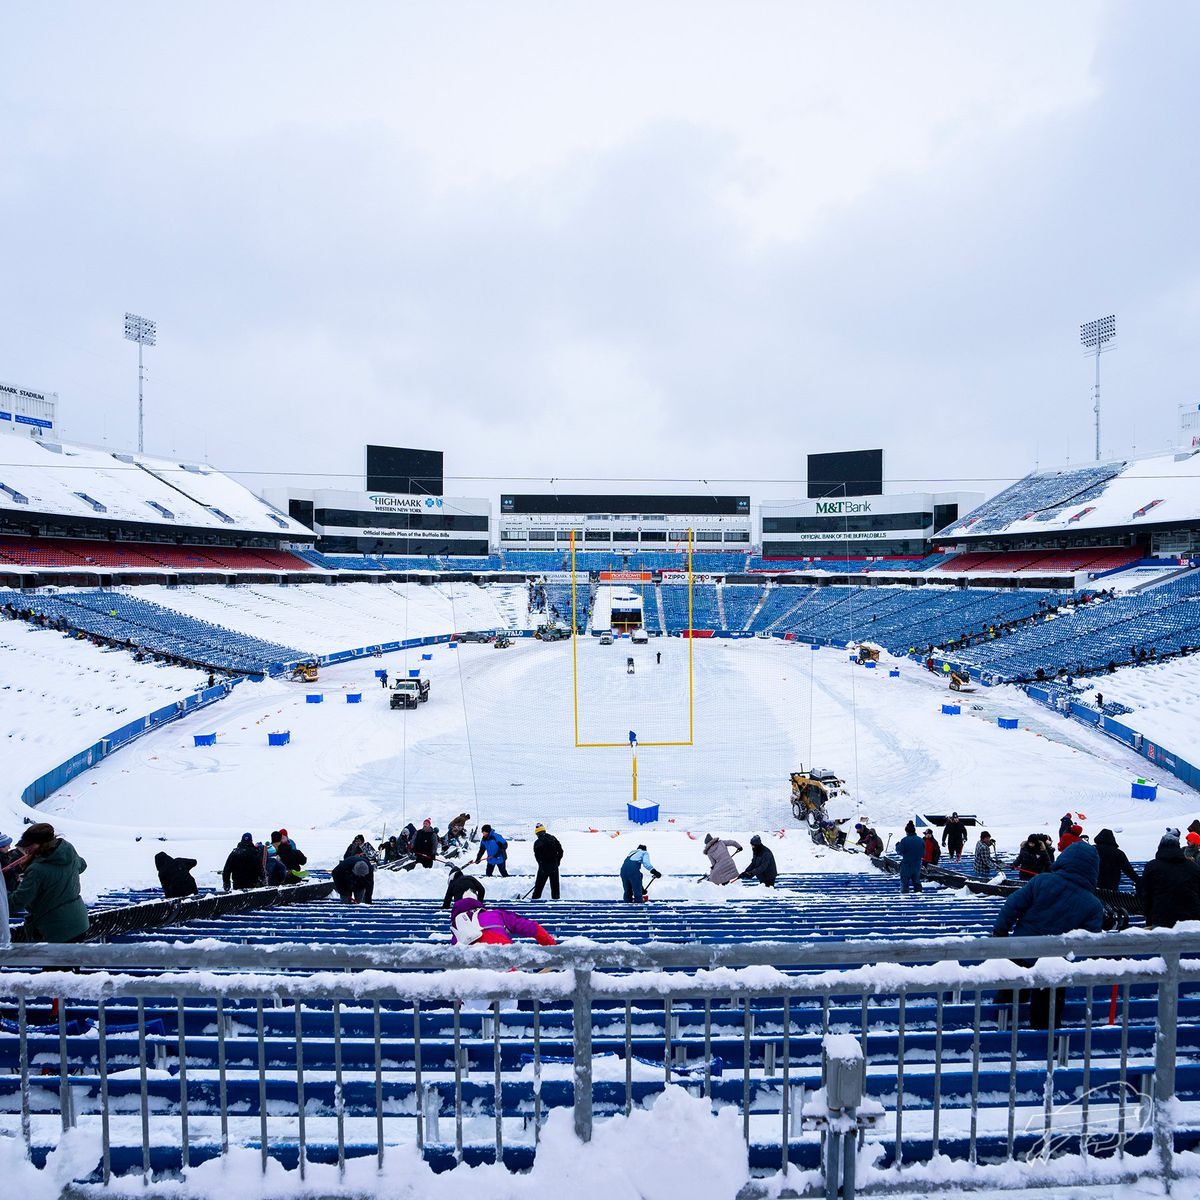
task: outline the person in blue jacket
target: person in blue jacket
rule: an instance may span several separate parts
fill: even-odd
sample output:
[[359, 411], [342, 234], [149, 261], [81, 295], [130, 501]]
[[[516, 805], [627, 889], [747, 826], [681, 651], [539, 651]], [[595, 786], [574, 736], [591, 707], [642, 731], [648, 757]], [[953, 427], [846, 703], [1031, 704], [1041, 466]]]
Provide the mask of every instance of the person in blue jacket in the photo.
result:
[[896, 844], [901, 859], [900, 874], [901, 889], [902, 893], [912, 890], [916, 892], [922, 892], [920, 875], [924, 854], [924, 839], [916, 834], [914, 822], [910, 821], [905, 826], [906, 836]]
[[[1034, 877], [1006, 900], [998, 916], [992, 937], [1058, 935], [1077, 930], [1102, 932], [1104, 923], [1104, 907], [1096, 894], [1101, 860], [1094, 846], [1085, 842], [1076, 842], [1066, 848], [1058, 857], [1049, 871]], [[1048, 1029], [1049, 989], [1035, 989], [1031, 1000], [1030, 1023], [1033, 1029]], [[1056, 990], [1055, 1028], [1060, 1025], [1065, 990], [1060, 988]], [[1017, 960], [1021, 966], [1033, 966], [1032, 960]]]
[[498, 831], [494, 831], [489, 824], [483, 824], [480, 830], [481, 835], [480, 848], [474, 863], [480, 862], [487, 855], [486, 875], [490, 877], [497, 868], [502, 877], [507, 877], [507, 841]]
[[641, 870], [643, 865], [653, 879], [661, 878], [661, 872], [652, 867], [645, 844], [640, 844], [623, 861], [620, 871], [620, 876], [624, 890], [623, 898], [625, 902], [643, 903], [645, 899], [645, 891], [643, 886]]

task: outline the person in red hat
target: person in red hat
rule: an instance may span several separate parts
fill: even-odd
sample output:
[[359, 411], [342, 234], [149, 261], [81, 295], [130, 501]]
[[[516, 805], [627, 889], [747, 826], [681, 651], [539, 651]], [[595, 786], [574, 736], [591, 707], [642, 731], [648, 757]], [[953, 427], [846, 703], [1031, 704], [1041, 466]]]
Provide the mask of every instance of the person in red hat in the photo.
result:
[[1186, 835], [1186, 843], [1183, 849], [1184, 857], [1194, 864], [1200, 867], [1200, 832], [1192, 831]]

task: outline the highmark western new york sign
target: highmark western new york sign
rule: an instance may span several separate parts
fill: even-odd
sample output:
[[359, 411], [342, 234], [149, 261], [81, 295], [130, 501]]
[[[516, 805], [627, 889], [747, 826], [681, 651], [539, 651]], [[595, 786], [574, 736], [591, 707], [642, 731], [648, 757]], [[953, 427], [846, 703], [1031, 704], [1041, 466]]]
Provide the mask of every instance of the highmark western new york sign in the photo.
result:
[[440, 509], [444, 506], [442, 497], [416, 495], [410, 496], [379, 493], [371, 493], [367, 497], [374, 505], [377, 510], [422, 512]]

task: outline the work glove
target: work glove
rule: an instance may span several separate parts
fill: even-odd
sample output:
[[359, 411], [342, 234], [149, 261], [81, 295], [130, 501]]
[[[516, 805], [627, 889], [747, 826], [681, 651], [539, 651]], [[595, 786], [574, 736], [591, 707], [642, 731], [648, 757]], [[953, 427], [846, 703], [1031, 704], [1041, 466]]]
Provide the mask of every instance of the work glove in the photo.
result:
[[555, 938], [540, 926], [535, 936], [535, 938], [538, 944], [542, 946], [553, 946], [558, 944]]
[[656, 869], [651, 871], [651, 875], [653, 879], [658, 879], [662, 877], [662, 873]]

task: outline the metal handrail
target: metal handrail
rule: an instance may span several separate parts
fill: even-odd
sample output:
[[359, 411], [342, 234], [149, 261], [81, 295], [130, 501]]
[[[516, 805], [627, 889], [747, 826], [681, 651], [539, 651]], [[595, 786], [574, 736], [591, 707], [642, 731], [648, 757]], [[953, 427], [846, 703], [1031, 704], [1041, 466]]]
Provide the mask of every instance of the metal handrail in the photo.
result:
[[1118, 958], [1167, 954], [1200, 956], [1200, 931], [1135, 929], [1114, 933], [997, 938], [957, 936], [906, 941], [879, 940], [708, 944], [592, 942], [580, 938], [547, 948], [529, 945], [456, 947], [403, 944], [287, 944], [253, 945], [207, 940], [198, 943], [144, 942], [125, 944], [16, 944], [0, 951], [0, 968], [109, 970], [341, 970], [441, 971], [450, 968], [571, 968], [637, 971], [762, 966], [801, 970], [819, 967], [843, 968], [879, 964], [926, 964], [936, 962], [1075, 957]]

